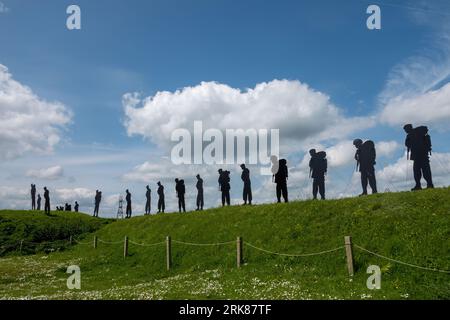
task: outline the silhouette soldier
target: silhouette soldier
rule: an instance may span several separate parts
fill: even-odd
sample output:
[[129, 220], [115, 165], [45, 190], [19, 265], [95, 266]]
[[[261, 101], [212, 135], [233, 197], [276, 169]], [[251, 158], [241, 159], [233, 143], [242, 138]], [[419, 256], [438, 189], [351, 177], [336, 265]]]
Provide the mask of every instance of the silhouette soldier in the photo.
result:
[[36, 196], [36, 188], [35, 184], [31, 184], [31, 196], [32, 206], [32, 210], [35, 210], [36, 208], [36, 204], [35, 200]]
[[38, 194], [37, 199], [37, 210], [40, 211], [41, 209], [41, 198], [40, 194]]
[[415, 187], [410, 190], [414, 191], [422, 189], [421, 182], [422, 174], [427, 183], [427, 188], [434, 188], [429, 158], [432, 152], [432, 148], [431, 139], [426, 126], [422, 126], [415, 128], [410, 124], [404, 125], [404, 130], [407, 134], [405, 142], [405, 146], [407, 147], [407, 159], [413, 160], [413, 168], [415, 184]]
[[285, 159], [280, 159], [278, 163], [278, 169], [275, 174], [274, 173], [273, 179], [276, 184], [276, 190], [277, 202], [280, 203], [281, 201], [281, 197], [282, 195], [284, 200], [287, 204], [288, 200], [288, 191], [287, 187], [288, 173], [287, 160]]
[[180, 213], [183, 209], [183, 212], [186, 212], [185, 207], [185, 187], [184, 180], [176, 178], [175, 181], [176, 185], [175, 187], [178, 200], [178, 203], [179, 211]]
[[95, 201], [94, 215], [92, 216], [97, 217], [98, 217], [99, 210], [99, 206], [102, 198], [102, 192], [98, 190], [96, 190]]
[[196, 185], [197, 191], [197, 197], [196, 201], [197, 209], [195, 210], [203, 210], [204, 202], [203, 184], [203, 180], [200, 176], [199, 174], [196, 175], [197, 181]]
[[247, 201], [250, 206], [252, 203], [252, 192], [251, 187], [250, 172], [248, 168], [246, 168], [245, 164], [241, 164], [242, 173], [241, 174], [241, 180], [242, 180], [244, 184], [243, 189], [243, 195], [244, 205], [247, 205]]
[[230, 172], [228, 171], [224, 171], [221, 169], [218, 170], [219, 176], [218, 182], [219, 184], [219, 188], [222, 194], [222, 206], [225, 206], [225, 204], [230, 205]]
[[159, 199], [158, 200], [158, 213], [162, 212], [163, 213], [164, 213], [165, 207], [165, 203], [164, 186], [161, 184], [162, 183], [158, 181], [157, 183], [158, 187], [157, 191]]
[[75, 212], [79, 212], [79, 205], [77, 201], [75, 201], [74, 210]]
[[149, 186], [147, 184], [146, 189], [146, 200], [145, 211], [145, 215], [149, 215], [151, 210], [151, 190]]
[[46, 215], [50, 215], [50, 195], [49, 191], [45, 186], [44, 189], [44, 211]]
[[131, 218], [132, 212], [131, 194], [127, 188], [126, 193], [126, 211], [126, 218]]
[[309, 163], [310, 171], [310, 176], [313, 180], [313, 199], [317, 199], [317, 194], [320, 194], [322, 200], [325, 200], [325, 176], [327, 172], [327, 166], [326, 151], [316, 152], [315, 148], [309, 151], [311, 158]]
[[72, 209], [71, 205], [70, 205], [67, 203], [66, 202], [64, 209], [66, 211], [71, 211]]
[[369, 184], [372, 190], [372, 194], [377, 194], [377, 188], [375, 172], [376, 156], [376, 151], [374, 142], [370, 140], [364, 142], [360, 139], [356, 139], [352, 142], [357, 149], [355, 156], [355, 160], [357, 161], [357, 165], [356, 169], [361, 173], [361, 178], [362, 192], [361, 196], [367, 195], [367, 185]]

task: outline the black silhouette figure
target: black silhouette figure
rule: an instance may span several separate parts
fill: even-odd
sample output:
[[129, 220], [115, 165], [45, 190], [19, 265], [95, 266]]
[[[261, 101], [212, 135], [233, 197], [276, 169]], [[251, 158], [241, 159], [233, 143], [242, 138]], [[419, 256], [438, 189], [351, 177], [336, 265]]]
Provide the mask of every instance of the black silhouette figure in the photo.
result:
[[151, 210], [151, 190], [149, 186], [147, 184], [146, 189], [146, 200], [145, 211], [145, 215], [149, 215]]
[[225, 206], [225, 204], [230, 205], [230, 172], [228, 171], [224, 171], [221, 169], [218, 170], [219, 176], [218, 182], [219, 184], [219, 188], [222, 194], [222, 206]]
[[79, 212], [79, 205], [77, 201], [75, 201], [74, 210], [75, 212]]
[[96, 190], [95, 201], [95, 205], [93, 217], [98, 217], [99, 210], [99, 206], [102, 198], [102, 192], [98, 190]]
[[131, 194], [127, 188], [126, 193], [126, 199], [125, 197], [126, 203], [126, 218], [131, 218], [132, 214], [132, 209]]
[[68, 212], [72, 211], [72, 208], [70, 204], [66, 203], [64, 207], [64, 211], [70, 211]]
[[36, 204], [35, 200], [36, 196], [36, 188], [35, 184], [31, 184], [31, 196], [32, 206], [32, 210], [35, 210], [36, 208]]
[[364, 142], [360, 139], [356, 139], [352, 142], [357, 149], [355, 155], [355, 159], [357, 162], [357, 169], [361, 174], [361, 178], [362, 192], [361, 196], [367, 195], [367, 185], [369, 184], [372, 190], [372, 194], [377, 194], [377, 188], [375, 172], [376, 158], [376, 151], [374, 142], [370, 140]]
[[45, 186], [44, 189], [44, 211], [46, 215], [50, 215], [50, 195], [49, 191]]
[[197, 211], [202, 210], [203, 210], [204, 202], [203, 182], [203, 180], [198, 173], [197, 175], [196, 175], [197, 181], [196, 185], [197, 191], [197, 200], [196, 198]]
[[38, 194], [37, 199], [37, 210], [40, 211], [41, 209], [41, 198], [40, 194]]
[[317, 199], [317, 194], [320, 194], [322, 200], [325, 200], [325, 176], [327, 172], [327, 166], [326, 151], [316, 152], [315, 148], [309, 151], [311, 158], [309, 163], [310, 171], [310, 176], [313, 180], [313, 199]]
[[158, 200], [158, 213], [162, 212], [163, 214], [165, 210], [165, 202], [164, 187], [161, 183], [161, 182], [158, 181], [157, 183], [158, 187], [157, 191], [159, 199]]
[[244, 205], [247, 205], [247, 201], [250, 206], [252, 203], [252, 192], [251, 187], [250, 172], [248, 168], [246, 168], [245, 164], [241, 164], [242, 173], [241, 174], [241, 180], [242, 180], [244, 184], [243, 189], [243, 195]]
[[427, 188], [434, 188], [429, 158], [432, 152], [432, 148], [431, 139], [426, 126], [421, 126], [414, 128], [411, 124], [408, 124], [403, 127], [407, 135], [405, 145], [407, 148], [407, 159], [413, 160], [413, 169], [415, 182], [415, 186], [411, 191], [422, 190], [421, 182], [422, 174], [427, 183]]
[[273, 178], [276, 184], [276, 190], [277, 202], [280, 203], [281, 201], [281, 197], [282, 195], [284, 200], [287, 204], [288, 200], [288, 191], [287, 187], [288, 173], [287, 160], [285, 159], [280, 159], [278, 163], [278, 169], [274, 175]]
[[185, 187], [184, 180], [176, 178], [175, 180], [176, 186], [175, 185], [176, 192], [178, 199], [178, 203], [179, 211], [180, 213], [183, 209], [183, 212], [186, 212], [185, 207]]

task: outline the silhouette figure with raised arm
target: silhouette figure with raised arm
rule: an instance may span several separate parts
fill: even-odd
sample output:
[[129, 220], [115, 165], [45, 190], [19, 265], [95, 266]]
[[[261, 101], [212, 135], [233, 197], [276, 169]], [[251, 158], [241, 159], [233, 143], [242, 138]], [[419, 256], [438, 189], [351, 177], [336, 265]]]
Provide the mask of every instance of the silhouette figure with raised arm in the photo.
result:
[[149, 215], [151, 211], [151, 190], [148, 184], [146, 187], [146, 200], [145, 211], [145, 215]]
[[44, 186], [44, 211], [46, 215], [50, 215], [50, 193], [46, 186], [45, 188]]
[[281, 197], [282, 195], [284, 200], [287, 204], [288, 200], [288, 191], [287, 187], [288, 173], [287, 160], [285, 159], [280, 159], [278, 162], [278, 170], [273, 170], [273, 172], [276, 171], [276, 172], [273, 177], [273, 179], [276, 184], [276, 190], [277, 202], [280, 203], [281, 201]]
[[250, 206], [252, 203], [252, 193], [251, 186], [250, 173], [249, 169], [244, 165], [246, 164], [241, 164], [240, 166], [242, 170], [241, 176], [241, 180], [242, 180], [244, 184], [243, 189], [243, 195], [244, 205], [247, 205], [247, 201]]
[[164, 187], [159, 180], [157, 183], [158, 187], [157, 192], [159, 198], [158, 199], [158, 213], [162, 212], [163, 214], [165, 210], [165, 202]]
[[126, 199], [125, 197], [126, 203], [126, 218], [131, 218], [132, 214], [132, 209], [131, 194], [127, 188], [126, 193]]
[[309, 151], [311, 158], [309, 163], [310, 171], [310, 176], [313, 180], [313, 199], [316, 200], [318, 192], [320, 195], [322, 200], [325, 200], [325, 176], [327, 172], [327, 166], [326, 151], [316, 152], [316, 149], [312, 149]]
[[36, 188], [35, 184], [31, 184], [31, 198], [32, 206], [32, 210], [35, 210], [36, 208], [36, 204], [35, 200], [36, 196]]
[[367, 195], [367, 185], [369, 184], [372, 190], [372, 194], [377, 194], [377, 188], [375, 171], [376, 159], [376, 151], [374, 142], [370, 140], [364, 142], [360, 139], [354, 139], [353, 144], [357, 150], [355, 154], [355, 159], [357, 163], [356, 169], [361, 173], [361, 178], [362, 192], [361, 196]]
[[176, 178], [175, 181], [176, 185], [175, 187], [178, 200], [179, 213], [180, 212], [186, 212], [185, 207], [185, 187], [184, 180]]
[[79, 212], [79, 205], [77, 201], [75, 201], [74, 210], [75, 212]]
[[219, 176], [218, 181], [220, 190], [222, 195], [222, 206], [225, 206], [225, 204], [230, 205], [230, 172], [225, 170], [220, 169], [218, 170]]
[[92, 216], [97, 217], [98, 217], [99, 210], [99, 206], [102, 198], [102, 192], [98, 190], [96, 190], [95, 201], [94, 215]]
[[196, 175], [197, 181], [196, 185], [197, 191], [197, 200], [196, 198], [197, 211], [202, 210], [203, 210], [204, 202], [203, 184], [203, 180], [200, 176], [199, 174]]
[[432, 152], [432, 148], [431, 139], [426, 126], [420, 126], [415, 128], [410, 124], [404, 125], [404, 130], [407, 134], [405, 141], [405, 145], [407, 148], [407, 159], [413, 160], [413, 167], [415, 186], [410, 190], [414, 191], [422, 189], [421, 182], [422, 175], [427, 183], [427, 188], [434, 188], [429, 157]]
[[38, 194], [37, 199], [37, 210], [40, 211], [41, 209], [41, 198], [40, 194]]

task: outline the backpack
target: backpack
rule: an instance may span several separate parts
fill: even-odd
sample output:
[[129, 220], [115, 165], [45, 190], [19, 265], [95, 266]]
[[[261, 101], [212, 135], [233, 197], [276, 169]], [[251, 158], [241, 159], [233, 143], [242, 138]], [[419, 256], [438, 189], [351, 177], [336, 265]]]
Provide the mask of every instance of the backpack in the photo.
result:
[[411, 148], [414, 153], [427, 153], [431, 152], [431, 140], [429, 135], [428, 132], [429, 131], [427, 126], [420, 126], [414, 129], [414, 139], [412, 144], [412, 148]]
[[288, 176], [287, 160], [285, 159], [280, 159], [279, 162], [279, 166], [278, 171], [276, 175], [276, 178], [281, 179], [286, 179]]
[[375, 161], [376, 157], [376, 153], [375, 146], [374, 142], [372, 140], [368, 140], [364, 142], [361, 147], [361, 150], [364, 154], [364, 159], [368, 160]]

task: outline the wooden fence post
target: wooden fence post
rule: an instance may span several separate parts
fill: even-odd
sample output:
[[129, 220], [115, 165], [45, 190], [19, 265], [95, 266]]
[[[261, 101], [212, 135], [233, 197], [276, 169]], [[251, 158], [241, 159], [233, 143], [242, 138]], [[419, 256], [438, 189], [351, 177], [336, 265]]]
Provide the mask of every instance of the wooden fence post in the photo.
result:
[[243, 245], [242, 237], [237, 237], [237, 243], [236, 241], [237, 247], [237, 268], [240, 268], [243, 262], [243, 248], [242, 243]]
[[354, 274], [354, 268], [353, 249], [352, 240], [351, 236], [345, 236], [345, 245], [347, 262], [347, 266], [349, 274], [352, 277]]
[[168, 236], [166, 238], [166, 264], [168, 272], [171, 269], [172, 265], [172, 257], [171, 238], [172, 237]]
[[98, 239], [97, 236], [94, 236], [94, 244], [93, 242], [94, 248], [97, 248]]
[[124, 257], [126, 257], [128, 256], [128, 236], [125, 236], [124, 241], [124, 253], [123, 251]]

